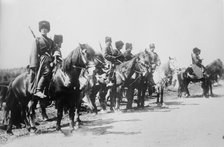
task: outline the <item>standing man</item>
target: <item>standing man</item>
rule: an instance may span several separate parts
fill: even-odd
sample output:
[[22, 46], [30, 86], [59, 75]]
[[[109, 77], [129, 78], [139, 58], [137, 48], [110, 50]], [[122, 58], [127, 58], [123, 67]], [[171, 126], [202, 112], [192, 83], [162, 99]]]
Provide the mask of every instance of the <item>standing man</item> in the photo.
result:
[[131, 60], [134, 56], [133, 57], [132, 51], [131, 53], [133, 46], [132, 48], [132, 43], [126, 43], [125, 48], [126, 50], [123, 55], [124, 55], [124, 61], [126, 61]]
[[35, 38], [30, 57], [30, 65], [31, 73], [32, 75], [36, 75], [34, 87], [34, 95], [40, 98], [45, 98], [46, 96], [44, 93], [44, 89], [48, 87], [50, 81], [52, 76], [52, 70], [53, 68], [51, 63], [59, 57], [61, 57], [61, 53], [60, 50], [50, 38], [48, 38], [47, 34], [49, 33], [50, 29], [50, 23], [47, 21], [40, 21], [39, 24], [39, 31], [41, 35], [40, 37]]

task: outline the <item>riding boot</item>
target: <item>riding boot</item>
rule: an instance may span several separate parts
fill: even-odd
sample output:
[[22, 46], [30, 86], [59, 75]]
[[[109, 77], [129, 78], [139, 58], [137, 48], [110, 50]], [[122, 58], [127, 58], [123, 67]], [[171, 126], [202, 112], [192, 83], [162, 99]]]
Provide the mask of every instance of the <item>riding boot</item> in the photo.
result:
[[45, 87], [48, 87], [49, 84], [49, 80], [51, 79], [51, 67], [48, 65], [47, 65], [43, 67], [43, 70], [42, 75], [38, 83], [37, 88], [37, 92], [33, 95], [40, 97], [38, 98], [43, 98], [47, 97], [43, 92]]
[[46, 96], [43, 92], [44, 86], [45, 81], [46, 81], [45, 77], [42, 76], [39, 81], [37, 87], [37, 91], [34, 95], [40, 98], [46, 98]]

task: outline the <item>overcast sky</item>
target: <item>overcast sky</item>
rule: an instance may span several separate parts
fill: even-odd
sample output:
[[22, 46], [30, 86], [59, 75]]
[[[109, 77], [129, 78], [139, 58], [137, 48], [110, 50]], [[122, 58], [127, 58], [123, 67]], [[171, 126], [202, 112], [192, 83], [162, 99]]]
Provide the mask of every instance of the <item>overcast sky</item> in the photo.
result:
[[99, 49], [99, 41], [103, 46], [105, 36], [111, 36], [113, 43], [118, 40], [133, 43], [133, 52], [136, 53], [143, 50], [148, 47], [151, 42], [155, 42], [156, 49], [163, 63], [169, 56], [176, 57], [179, 64], [185, 67], [191, 65], [191, 60], [190, 55], [193, 48], [198, 46], [202, 51], [201, 55], [204, 60], [204, 65], [218, 58], [224, 61], [224, 5], [223, 0], [0, 0], [0, 68], [7, 68], [20, 67], [28, 65], [29, 56], [33, 40], [33, 37], [29, 31], [28, 26], [32, 28], [37, 36], [39, 35], [38, 28], [38, 22], [42, 20], [46, 20], [50, 21], [51, 27], [51, 31], [48, 36], [52, 38], [54, 34], [62, 34], [64, 37], [64, 42], [62, 45], [62, 54], [65, 58], [71, 50], [78, 46], [78, 43], [87, 43], [97, 50]]

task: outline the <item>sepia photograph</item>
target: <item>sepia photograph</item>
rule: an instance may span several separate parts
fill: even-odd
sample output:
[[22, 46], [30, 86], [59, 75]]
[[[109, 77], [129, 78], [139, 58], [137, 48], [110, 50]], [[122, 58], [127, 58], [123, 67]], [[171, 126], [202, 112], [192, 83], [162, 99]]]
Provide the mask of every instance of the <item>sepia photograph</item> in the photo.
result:
[[224, 147], [224, 88], [224, 0], [0, 0], [0, 147], [68, 147], [72, 146], [85, 147]]

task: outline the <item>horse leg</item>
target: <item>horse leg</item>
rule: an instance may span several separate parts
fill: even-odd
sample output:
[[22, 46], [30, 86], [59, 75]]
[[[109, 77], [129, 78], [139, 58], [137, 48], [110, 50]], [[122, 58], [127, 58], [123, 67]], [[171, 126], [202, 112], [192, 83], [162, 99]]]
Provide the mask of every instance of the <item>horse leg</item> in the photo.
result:
[[30, 130], [31, 127], [29, 122], [28, 119], [27, 112], [26, 108], [23, 108], [21, 114], [22, 119], [28, 131], [29, 130]]
[[144, 85], [143, 89], [142, 90], [141, 100], [140, 105], [141, 108], [144, 108], [145, 102], [145, 95], [147, 87], [147, 85]]
[[160, 92], [161, 92], [160, 95], [161, 100], [160, 101], [161, 105], [163, 105], [164, 100], [163, 102], [164, 89], [165, 88], [161, 87]]
[[212, 88], [212, 82], [209, 82], [209, 87], [211, 96], [213, 97], [214, 96]]
[[[99, 90], [99, 89], [94, 88], [91, 90], [90, 99], [93, 106], [94, 107], [93, 111], [96, 115], [98, 113], [97, 108], [95, 101], [96, 101], [96, 96]], [[101, 99], [103, 99], [99, 96], [100, 97], [99, 100], [102, 108], [104, 109], [102, 106], [102, 104]]]
[[[77, 108], [74, 108], [74, 106], [69, 106], [70, 108], [69, 109], [69, 113], [70, 125], [70, 129], [73, 130], [74, 130], [74, 109], [76, 112], [77, 110]], [[75, 110], [75, 109], [76, 109], [76, 110]]]
[[57, 117], [56, 130], [59, 131], [61, 130], [61, 124], [60, 126], [63, 114], [63, 104], [64, 106], [62, 99], [60, 99], [56, 101], [57, 107]]
[[12, 128], [13, 123], [15, 119], [15, 114], [14, 110], [11, 110], [9, 121], [8, 126], [7, 124], [7, 129], [6, 130], [7, 134], [12, 135], [13, 135]]
[[134, 86], [130, 86], [129, 88], [128, 86], [127, 95], [126, 96], [128, 101], [127, 104], [126, 109], [131, 109], [132, 107], [133, 100], [134, 92]]
[[30, 100], [28, 104], [28, 113], [30, 125], [32, 130], [36, 131], [37, 129], [35, 123], [35, 116], [36, 118], [35, 114], [35, 110], [37, 102], [38, 101]]
[[[137, 102], [137, 106], [139, 109], [141, 104], [141, 100], [142, 96], [141, 98], [142, 93], [142, 89], [143, 87], [139, 85], [138, 86], [138, 94], [137, 98], [138, 98]], [[133, 96], [132, 99], [133, 101]]]
[[121, 90], [122, 92], [121, 88], [122, 89], [121, 87], [117, 87], [115, 97], [115, 109], [119, 111], [120, 107], [121, 95]]
[[99, 91], [99, 100], [101, 107], [103, 111], [106, 111], [107, 103], [106, 98], [105, 100], [105, 96], [107, 93], [106, 87], [105, 87]]
[[46, 100], [41, 100], [39, 101], [40, 105], [40, 110], [42, 117], [42, 118], [44, 121], [48, 120], [48, 117], [46, 111], [46, 106], [47, 108], [46, 103], [47, 103]]

